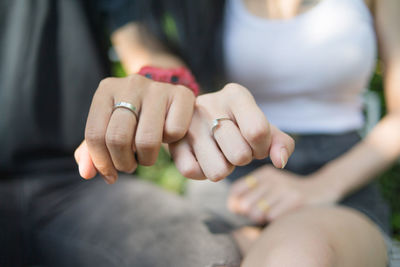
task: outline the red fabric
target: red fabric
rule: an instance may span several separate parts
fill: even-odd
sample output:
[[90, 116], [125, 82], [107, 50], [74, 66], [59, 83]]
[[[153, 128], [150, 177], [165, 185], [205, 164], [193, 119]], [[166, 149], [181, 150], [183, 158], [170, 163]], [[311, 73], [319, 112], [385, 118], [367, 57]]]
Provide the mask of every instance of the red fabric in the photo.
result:
[[185, 86], [192, 90], [196, 97], [199, 93], [199, 86], [191, 72], [187, 68], [183, 67], [175, 68], [169, 68], [169, 69], [147, 66], [143, 66], [138, 73], [139, 74], [155, 81], [184, 85]]

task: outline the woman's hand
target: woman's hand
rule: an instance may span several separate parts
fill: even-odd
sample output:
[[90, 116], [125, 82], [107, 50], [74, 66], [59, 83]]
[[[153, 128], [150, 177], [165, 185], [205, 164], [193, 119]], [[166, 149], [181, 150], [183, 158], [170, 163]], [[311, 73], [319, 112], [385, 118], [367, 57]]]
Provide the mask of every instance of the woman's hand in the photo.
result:
[[[171, 154], [179, 171], [186, 177], [194, 179], [203, 179], [207, 178], [213, 181], [217, 181], [224, 178], [232, 172], [235, 166], [247, 165], [253, 158], [262, 159], [269, 156], [276, 167], [283, 168], [294, 149], [294, 143], [293, 139], [273, 126], [269, 124], [266, 118], [247, 89], [237, 84], [228, 84], [220, 91], [199, 96], [196, 100], [192, 121], [187, 134], [184, 139], [169, 145]], [[213, 120], [223, 118], [216, 127], [213, 127]]]
[[[137, 168], [136, 154], [139, 164], [148, 166], [155, 163], [162, 142], [168, 143], [177, 141], [183, 137], [189, 127], [192, 116], [195, 98], [191, 90], [183, 86], [157, 82], [151, 80], [136, 74], [124, 78], [107, 78], [101, 82], [93, 98], [85, 130], [85, 140], [75, 152], [75, 158], [79, 166], [81, 177], [88, 179], [94, 177], [98, 171], [105, 179], [107, 183], [114, 183], [117, 178], [117, 171], [131, 173]], [[118, 108], [114, 110], [114, 105], [120, 102], [130, 103], [137, 110], [133, 112], [124, 108]]]
[[263, 223], [272, 221], [280, 216], [297, 209], [307, 206], [333, 204], [338, 201], [339, 197], [335, 192], [321, 182], [318, 177], [310, 176], [303, 177], [284, 170], [279, 170], [269, 165], [265, 165], [245, 177], [242, 178], [233, 184], [228, 199], [228, 207], [231, 211], [248, 217], [256, 223]]

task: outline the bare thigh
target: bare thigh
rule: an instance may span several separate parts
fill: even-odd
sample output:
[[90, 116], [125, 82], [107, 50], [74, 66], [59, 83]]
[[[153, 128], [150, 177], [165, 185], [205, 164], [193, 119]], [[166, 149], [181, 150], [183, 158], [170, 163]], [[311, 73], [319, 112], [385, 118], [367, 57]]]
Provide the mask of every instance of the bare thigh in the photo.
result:
[[242, 266], [248, 266], [289, 267], [293, 266], [300, 267], [323, 267], [328, 266], [337, 267], [383, 267], [387, 265], [387, 256], [386, 247], [383, 236], [375, 224], [362, 214], [352, 209], [337, 206], [333, 207], [316, 207], [304, 209], [287, 215], [276, 220], [263, 230], [259, 237], [246, 253]]

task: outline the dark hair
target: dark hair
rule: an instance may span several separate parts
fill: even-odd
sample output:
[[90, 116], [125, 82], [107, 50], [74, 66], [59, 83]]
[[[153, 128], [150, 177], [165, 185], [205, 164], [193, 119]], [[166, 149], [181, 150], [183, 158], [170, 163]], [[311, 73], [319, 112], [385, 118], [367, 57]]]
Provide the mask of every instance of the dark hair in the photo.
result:
[[170, 52], [180, 56], [191, 69], [203, 88], [207, 90], [215, 90], [217, 86], [221, 86], [223, 82], [223, 75], [222, 30], [222, 25], [225, 0], [134, 0], [137, 1], [137, 12], [136, 16], [143, 24], [146, 30], [150, 31]]

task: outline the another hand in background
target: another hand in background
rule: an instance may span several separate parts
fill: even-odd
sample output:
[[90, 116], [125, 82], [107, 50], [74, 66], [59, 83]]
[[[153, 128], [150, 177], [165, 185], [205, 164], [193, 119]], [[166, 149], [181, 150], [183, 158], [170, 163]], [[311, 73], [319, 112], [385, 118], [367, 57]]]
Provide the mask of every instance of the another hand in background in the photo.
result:
[[288, 171], [276, 169], [270, 165], [266, 165], [257, 169], [257, 170], [235, 182], [232, 187], [228, 199], [228, 207], [231, 211], [248, 217], [256, 223], [263, 223], [272, 221], [279, 217], [292, 211], [306, 206], [315, 205], [328, 205], [333, 204], [339, 200], [338, 195], [330, 188], [322, 183], [318, 177], [312, 176], [301, 177]]
[[[269, 124], [266, 118], [247, 89], [237, 84], [228, 84], [220, 91], [199, 96], [196, 100], [192, 121], [187, 134], [184, 139], [169, 145], [171, 154], [179, 171], [186, 177], [194, 179], [208, 179], [215, 181], [223, 179], [233, 171], [234, 167], [248, 164], [255, 158], [260, 160], [269, 156], [276, 168], [283, 168], [294, 149], [294, 143], [293, 139], [273, 126]], [[219, 125], [213, 128], [213, 121], [219, 118], [226, 118], [219, 121]]]
[[[137, 165], [135, 154], [136, 153], [138, 161], [141, 165], [149, 166], [155, 163], [162, 142], [168, 143], [177, 141], [183, 137], [188, 129], [192, 116], [195, 98], [191, 90], [183, 86], [152, 81], [137, 74], [133, 74], [125, 78], [107, 78], [101, 82], [93, 98], [86, 126], [85, 139], [75, 152], [75, 158], [79, 166], [79, 170], [82, 177], [88, 179], [92, 178], [99, 172], [105, 179], [107, 183], [114, 183], [117, 178], [117, 171], [131, 173], [136, 169]], [[130, 110], [123, 108], [114, 109], [114, 105], [120, 102], [130, 103], [136, 109], [135, 114]]]

